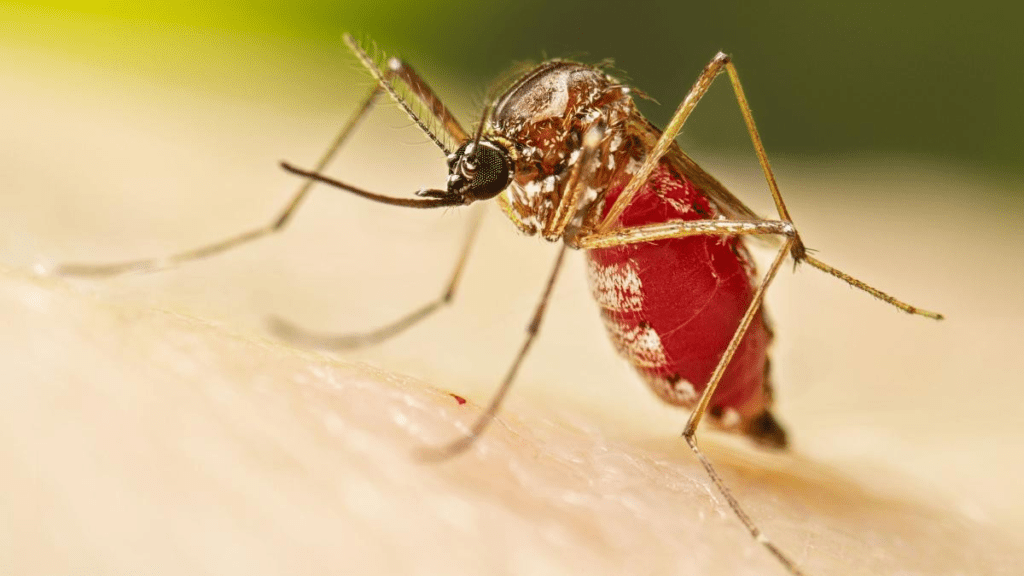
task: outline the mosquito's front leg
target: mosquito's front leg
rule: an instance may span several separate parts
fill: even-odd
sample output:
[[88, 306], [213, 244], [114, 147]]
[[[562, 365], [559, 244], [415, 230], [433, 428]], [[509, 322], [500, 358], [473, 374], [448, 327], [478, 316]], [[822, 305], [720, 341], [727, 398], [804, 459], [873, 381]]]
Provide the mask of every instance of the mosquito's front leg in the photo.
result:
[[[151, 272], [173, 267], [184, 262], [200, 259], [220, 253], [280, 231], [285, 227], [315, 182], [311, 180], [304, 180], [282, 211], [267, 224], [215, 242], [167, 256], [135, 260], [109, 264], [90, 264], [70, 263], [57, 265], [52, 271], [58, 275], [103, 277], [131, 273]], [[342, 128], [316, 164], [318, 171], [324, 169], [366, 114], [372, 109], [375, 102], [383, 90], [378, 84], [372, 89], [353, 116]]]
[[[322, 172], [331, 161], [361, 121], [373, 108], [381, 93], [386, 91], [395, 98], [406, 111], [412, 113], [407, 104], [395, 90], [394, 80], [402, 82], [424, 107], [439, 125], [457, 142], [466, 139], [466, 133], [436, 95], [412, 68], [397, 58], [388, 59], [386, 70], [380, 70], [369, 56], [349, 35], [345, 40], [378, 81], [350, 119], [342, 128], [315, 165], [314, 172]], [[314, 179], [304, 179], [286, 206], [267, 224], [218, 241], [164, 257], [142, 259], [110, 264], [91, 264], [69, 263], [55, 266], [51, 271], [57, 275], [97, 277], [112, 276], [128, 273], [150, 272], [173, 267], [185, 262], [209, 257], [281, 231], [288, 223], [315, 183]], [[428, 133], [436, 142], [436, 135]]]

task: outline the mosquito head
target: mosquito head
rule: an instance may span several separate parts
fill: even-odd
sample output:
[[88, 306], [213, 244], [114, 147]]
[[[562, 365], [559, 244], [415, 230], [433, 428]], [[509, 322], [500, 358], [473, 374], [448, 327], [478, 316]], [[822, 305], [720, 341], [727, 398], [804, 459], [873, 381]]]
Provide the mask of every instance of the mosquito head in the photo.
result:
[[514, 160], [509, 148], [494, 139], [483, 138], [478, 141], [469, 140], [448, 157], [449, 173], [447, 181], [448, 193], [462, 196], [467, 202], [491, 199], [504, 191], [514, 176]]

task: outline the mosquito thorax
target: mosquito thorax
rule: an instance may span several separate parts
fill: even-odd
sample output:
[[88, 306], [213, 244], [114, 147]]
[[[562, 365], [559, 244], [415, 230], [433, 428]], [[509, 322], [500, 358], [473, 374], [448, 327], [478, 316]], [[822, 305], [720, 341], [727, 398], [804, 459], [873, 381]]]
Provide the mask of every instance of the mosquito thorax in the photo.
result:
[[[630, 153], [622, 143], [623, 125], [635, 110], [629, 88], [607, 74], [602, 69], [577, 62], [556, 60], [542, 63], [518, 79], [494, 103], [487, 131], [514, 143], [518, 155], [514, 180], [499, 200], [506, 214], [521, 231], [529, 235], [538, 234], [551, 241], [559, 241], [564, 227], [564, 212], [586, 208], [629, 161], [622, 155]], [[559, 207], [564, 198], [572, 167], [579, 160], [584, 136], [594, 125], [605, 128], [594, 166], [587, 168], [587, 195], [576, 205]]]
[[449, 194], [457, 194], [465, 198], [467, 203], [479, 200], [487, 200], [493, 198], [505, 190], [513, 179], [515, 166], [509, 149], [496, 140], [484, 138], [478, 141], [472, 140], [468, 141], [448, 157], [449, 173], [447, 184]]

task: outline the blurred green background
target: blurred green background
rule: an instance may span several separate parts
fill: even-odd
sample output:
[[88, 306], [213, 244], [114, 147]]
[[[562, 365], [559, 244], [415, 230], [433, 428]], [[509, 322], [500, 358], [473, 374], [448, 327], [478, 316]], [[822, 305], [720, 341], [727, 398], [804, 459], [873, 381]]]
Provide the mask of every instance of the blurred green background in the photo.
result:
[[[770, 154], [774, 157], [857, 155], [906, 158], [994, 178], [1009, 197], [1021, 197], [1024, 82], [1020, 70], [1024, 47], [1024, 6], [1009, 2], [908, 1], [742, 3], [734, 1], [645, 3], [602, 0], [551, 2], [487, 2], [463, 0], [440, 2], [273, 2], [213, 0], [205, 3], [0, 2], [3, 43], [52, 50], [62, 58], [120, 72], [155, 76], [186, 89], [224, 91], [235, 97], [267, 101], [269, 114], [275, 106], [303, 106], [314, 100], [348, 106], [353, 66], [339, 37], [345, 30], [375, 40], [387, 53], [407, 58], [452, 101], [466, 124], [487, 85], [513, 62], [568, 55], [594, 62], [611, 57], [632, 83], [662, 104], [643, 104], [646, 115], [662, 125], [703, 66], [718, 49], [733, 54]], [[748, 151], [750, 147], [725, 82], [710, 95], [684, 133], [684, 143], [709, 150]]]

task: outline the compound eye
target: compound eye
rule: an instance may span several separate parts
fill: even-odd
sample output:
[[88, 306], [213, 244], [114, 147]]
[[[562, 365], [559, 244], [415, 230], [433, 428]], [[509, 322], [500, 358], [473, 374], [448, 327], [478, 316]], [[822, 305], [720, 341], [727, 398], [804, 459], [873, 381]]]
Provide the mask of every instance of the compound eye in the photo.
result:
[[495, 197], [505, 189], [512, 179], [512, 165], [508, 152], [498, 144], [484, 140], [474, 146], [471, 141], [461, 147], [456, 154], [456, 160], [452, 164], [452, 173], [449, 178], [449, 190], [459, 192], [476, 200], [485, 200]]

